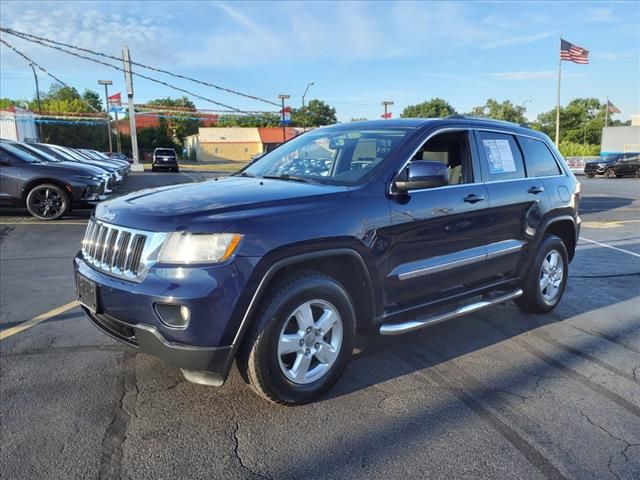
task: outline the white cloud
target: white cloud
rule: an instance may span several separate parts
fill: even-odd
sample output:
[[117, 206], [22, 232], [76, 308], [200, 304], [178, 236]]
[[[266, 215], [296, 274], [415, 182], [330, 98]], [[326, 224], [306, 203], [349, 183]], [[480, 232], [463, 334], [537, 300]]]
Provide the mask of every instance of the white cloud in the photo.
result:
[[551, 32], [544, 32], [542, 33], [529, 35], [508, 37], [500, 40], [494, 41], [484, 44], [481, 48], [487, 49], [491, 49], [501, 47], [509, 46], [519, 44], [525, 44], [548, 38], [554, 34]]
[[[492, 78], [498, 80], [512, 81], [533, 80], [546, 80], [557, 79], [557, 71], [551, 70], [544, 70], [542, 71], [520, 71], [498, 72], [482, 74], [483, 77]], [[586, 76], [585, 74], [575, 73], [564, 73], [563, 78], [572, 77]]]
[[633, 52], [594, 52], [593, 55], [594, 58], [598, 58], [606, 60], [614, 61], [627, 58], [634, 58], [638, 59], [638, 54]]
[[608, 7], [596, 7], [594, 8], [586, 8], [585, 12], [587, 20], [595, 22], [612, 22], [617, 20], [612, 8]]

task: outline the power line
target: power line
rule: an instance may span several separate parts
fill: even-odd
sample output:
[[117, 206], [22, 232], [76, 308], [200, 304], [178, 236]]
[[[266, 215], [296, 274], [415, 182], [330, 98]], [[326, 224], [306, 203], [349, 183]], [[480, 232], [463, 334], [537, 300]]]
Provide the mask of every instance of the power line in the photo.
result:
[[[31, 59], [24, 54], [6, 41], [0, 37], [0, 42], [4, 44], [12, 50], [17, 54], [26, 60], [27, 62], [32, 64], [44, 73], [55, 80], [57, 82], [68, 88], [73, 88], [61, 80]], [[102, 113], [82, 97], [80, 97], [81, 101], [82, 101], [95, 112]]]
[[[224, 87], [173, 72], [137, 62], [131, 61], [131, 64], [143, 68], [165, 74], [175, 77], [220, 90], [229, 93], [276, 106], [281, 106], [276, 102], [252, 95], [240, 92], [236, 90]], [[103, 53], [61, 42], [59, 42], [46, 38], [6, 28], [0, 27], [0, 31], [28, 40], [27, 36], [32, 39], [50, 43], [56, 45], [70, 48], [97, 56], [114, 60], [121, 61], [121, 58]]]
[[[250, 112], [244, 111], [209, 98], [203, 96], [160, 80], [132, 71], [131, 74], [139, 77], [181, 92], [193, 97], [201, 99], [235, 112], [247, 115], [252, 115]], [[70, 51], [66, 49], [53, 45], [48, 44], [38, 40], [27, 38], [17, 34], [12, 34], [15, 36], [24, 40], [66, 53], [73, 56], [112, 68], [116, 70], [124, 72], [124, 68]]]

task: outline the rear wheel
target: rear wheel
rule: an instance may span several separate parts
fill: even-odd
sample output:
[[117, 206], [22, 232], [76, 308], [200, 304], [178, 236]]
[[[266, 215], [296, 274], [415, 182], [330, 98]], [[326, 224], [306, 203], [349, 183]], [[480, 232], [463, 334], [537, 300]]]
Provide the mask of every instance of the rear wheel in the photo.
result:
[[53, 184], [43, 184], [33, 187], [27, 196], [26, 201], [26, 206], [30, 214], [35, 217], [42, 220], [55, 220], [60, 218], [66, 214], [70, 207], [70, 199], [64, 190], [58, 186]]
[[568, 275], [568, 257], [565, 245], [561, 239], [555, 235], [549, 235], [544, 239], [532, 264], [529, 272], [523, 284], [523, 295], [515, 300], [519, 307], [524, 310], [535, 313], [545, 313], [554, 309], [561, 299], [565, 289]]
[[635, 175], [634, 173], [635, 178], [640, 178], [640, 168], [638, 168], [637, 170], [636, 168]]
[[318, 273], [299, 274], [271, 292], [263, 302], [263, 306], [246, 337], [237, 359], [239, 369], [244, 378], [260, 396], [275, 403], [290, 405], [307, 403], [316, 399], [330, 388], [339, 378], [351, 356], [355, 331], [355, 317], [353, 305], [347, 292], [335, 279]]

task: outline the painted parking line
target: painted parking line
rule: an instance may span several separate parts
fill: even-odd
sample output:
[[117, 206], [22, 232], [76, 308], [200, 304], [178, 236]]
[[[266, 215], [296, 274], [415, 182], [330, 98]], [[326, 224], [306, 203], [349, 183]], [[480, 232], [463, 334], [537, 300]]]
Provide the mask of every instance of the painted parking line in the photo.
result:
[[64, 305], [60, 306], [13, 327], [0, 331], [0, 341], [21, 332], [47, 320], [71, 309], [79, 305], [78, 301], [75, 300]]
[[595, 244], [602, 247], [607, 248], [631, 255], [640, 258], [640, 254], [624, 249], [603, 243], [590, 239], [581, 236], [580, 239], [590, 243]]

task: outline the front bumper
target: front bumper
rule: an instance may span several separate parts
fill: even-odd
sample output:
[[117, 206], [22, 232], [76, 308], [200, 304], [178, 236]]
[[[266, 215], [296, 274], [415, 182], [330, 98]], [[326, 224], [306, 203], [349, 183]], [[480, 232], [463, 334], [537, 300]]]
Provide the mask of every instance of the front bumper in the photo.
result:
[[606, 172], [607, 168], [607, 166], [597, 165], [598, 164], [593, 165], [589, 165], [587, 164], [584, 169], [584, 173], [587, 175], [591, 174], [592, 175], [602, 175]]
[[99, 329], [114, 339], [141, 351], [159, 357], [172, 366], [191, 371], [206, 371], [209, 376], [217, 379], [220, 385], [224, 382], [234, 359], [233, 346], [217, 347], [202, 347], [180, 344], [167, 340], [155, 327], [143, 324], [128, 324], [105, 314], [95, 314], [83, 306], [82, 309], [91, 322]]
[[[234, 324], [234, 311], [258, 259], [239, 257], [228, 263], [214, 266], [194, 267], [151, 267], [143, 281], [138, 283], [112, 276], [95, 269], [85, 262], [80, 252], [73, 261], [77, 279], [79, 274], [97, 285], [96, 293], [97, 307], [96, 314], [85, 307], [83, 308], [91, 322], [107, 334], [119, 341], [142, 351], [159, 357], [173, 366], [192, 371], [205, 371], [219, 380], [217, 384], [221, 384], [226, 377], [233, 360], [236, 345], [233, 344], [238, 326]], [[190, 319], [186, 327], [176, 328], [164, 323], [155, 307], [160, 304], [187, 306], [190, 312]]]

